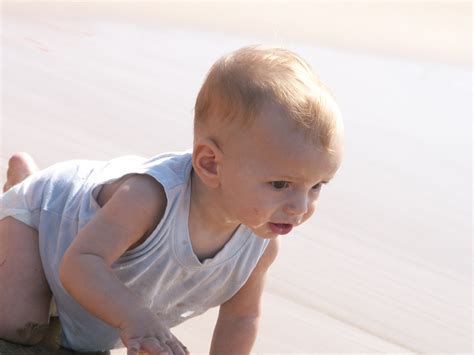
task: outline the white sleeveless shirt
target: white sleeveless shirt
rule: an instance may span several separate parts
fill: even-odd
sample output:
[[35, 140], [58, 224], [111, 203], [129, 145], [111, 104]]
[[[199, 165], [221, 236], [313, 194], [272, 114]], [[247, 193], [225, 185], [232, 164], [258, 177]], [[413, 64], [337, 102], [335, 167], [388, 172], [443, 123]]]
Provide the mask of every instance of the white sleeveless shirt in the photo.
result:
[[[123, 157], [106, 162], [82, 161], [71, 161], [57, 164], [34, 175], [2, 196], [2, 208], [0, 218], [9, 215], [15, 216], [15, 210], [23, 221], [39, 230], [40, 252], [45, 274], [54, 296], [63, 330], [62, 345], [75, 350], [84, 351], [105, 350], [123, 346], [120, 340], [118, 331], [88, 312], [72, 298], [62, 286], [59, 277], [59, 268], [63, 255], [77, 234], [95, 215], [100, 208], [96, 200], [101, 187], [128, 174], [137, 173], [150, 175], [163, 186], [167, 200], [166, 210], [161, 221], [144, 243], [127, 252], [112, 264], [113, 273], [129, 288], [139, 295], [164, 324], [171, 328], [181, 323], [229, 300], [246, 282], [269, 242], [256, 236], [247, 227], [240, 225], [226, 245], [212, 258], [200, 262], [193, 251], [188, 230], [188, 219], [190, 203], [192, 161], [191, 151], [181, 153], [170, 153], [157, 156], [149, 160], [137, 157]], [[30, 215], [25, 217], [25, 207]]]

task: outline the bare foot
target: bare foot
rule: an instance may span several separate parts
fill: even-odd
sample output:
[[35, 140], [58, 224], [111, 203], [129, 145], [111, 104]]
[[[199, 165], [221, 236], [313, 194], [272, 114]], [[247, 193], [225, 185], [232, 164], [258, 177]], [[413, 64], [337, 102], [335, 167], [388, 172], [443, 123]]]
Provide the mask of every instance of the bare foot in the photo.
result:
[[36, 164], [31, 156], [28, 153], [20, 152], [12, 155], [9, 160], [7, 172], [7, 180], [3, 188], [3, 192], [5, 192], [15, 185], [22, 181], [30, 175], [39, 170], [38, 166]]

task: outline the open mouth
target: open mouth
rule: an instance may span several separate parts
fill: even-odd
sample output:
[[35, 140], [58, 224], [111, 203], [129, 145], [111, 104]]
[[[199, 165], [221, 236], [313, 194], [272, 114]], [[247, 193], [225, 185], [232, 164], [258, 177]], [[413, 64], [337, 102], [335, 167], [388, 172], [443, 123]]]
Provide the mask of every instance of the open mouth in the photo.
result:
[[269, 226], [270, 228], [274, 233], [282, 235], [287, 234], [292, 231], [293, 226], [292, 224], [276, 223], [271, 223], [270, 221]]

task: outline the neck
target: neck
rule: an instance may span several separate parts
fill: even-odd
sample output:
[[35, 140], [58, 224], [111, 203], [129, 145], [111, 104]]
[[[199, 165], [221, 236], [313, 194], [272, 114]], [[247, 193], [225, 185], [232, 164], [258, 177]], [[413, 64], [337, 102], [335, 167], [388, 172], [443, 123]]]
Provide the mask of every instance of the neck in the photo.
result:
[[210, 188], [204, 184], [193, 170], [191, 174], [191, 193], [189, 217], [189, 226], [190, 236], [194, 243], [206, 242], [220, 244], [227, 242], [240, 224], [231, 221], [227, 218], [222, 199], [219, 193], [219, 189], [214, 189]]

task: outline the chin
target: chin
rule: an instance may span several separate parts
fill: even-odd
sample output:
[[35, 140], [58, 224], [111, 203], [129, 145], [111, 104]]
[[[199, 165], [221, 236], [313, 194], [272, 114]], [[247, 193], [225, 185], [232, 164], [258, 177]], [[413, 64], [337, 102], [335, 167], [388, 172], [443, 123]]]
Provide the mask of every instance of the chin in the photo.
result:
[[267, 235], [262, 235], [264, 236], [258, 235], [257, 236], [263, 239], [270, 240], [276, 239], [280, 236], [277, 234], [269, 234]]
[[269, 240], [273, 239], [278, 238], [279, 235], [278, 234], [268, 233], [258, 233], [254, 232], [255, 235], [260, 238]]
[[249, 227], [252, 231], [254, 234], [263, 239], [274, 239], [278, 237], [280, 235], [273, 232], [264, 224], [265, 225], [260, 226], [255, 228]]

